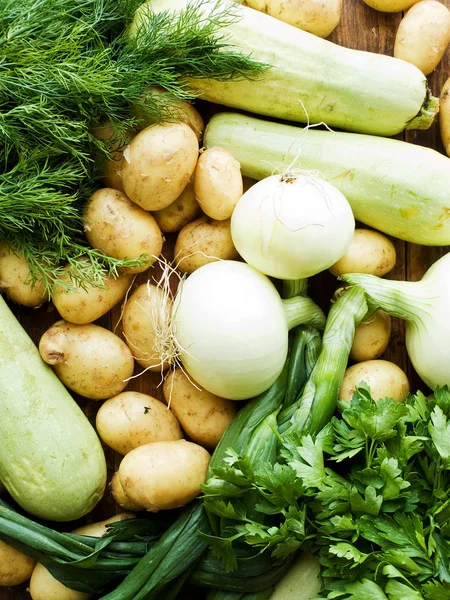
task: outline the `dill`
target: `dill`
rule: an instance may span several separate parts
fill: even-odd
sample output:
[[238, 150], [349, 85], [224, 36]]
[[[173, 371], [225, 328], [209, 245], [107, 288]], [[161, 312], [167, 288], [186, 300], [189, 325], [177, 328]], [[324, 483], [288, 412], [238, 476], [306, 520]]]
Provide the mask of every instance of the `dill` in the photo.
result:
[[[0, 12], [0, 238], [28, 258], [33, 282], [38, 279], [50, 292], [59, 279], [64, 264], [74, 265], [71, 276], [76, 284], [99, 283], [105, 273], [117, 274], [119, 268], [137, 263], [113, 259], [90, 247], [84, 237], [81, 216], [84, 203], [95, 188], [98, 176], [98, 156], [107, 156], [111, 148], [138, 124], [134, 106], [154, 122], [176, 118], [176, 106], [180, 101], [194, 98], [194, 93], [184, 81], [189, 77], [205, 77], [223, 80], [257, 77], [267, 67], [234, 50], [226, 41], [226, 26], [238, 18], [234, 7], [220, 1], [208, 15], [203, 14], [200, 0], [195, 0], [180, 12], [147, 13], [145, 22], [131, 39], [125, 32], [142, 0], [3, 0]], [[106, 119], [114, 126], [115, 140], [100, 140], [91, 132]], [[152, 86], [162, 87], [166, 92], [157, 97], [144, 93]], [[87, 256], [86, 268], [79, 270], [79, 256]]]

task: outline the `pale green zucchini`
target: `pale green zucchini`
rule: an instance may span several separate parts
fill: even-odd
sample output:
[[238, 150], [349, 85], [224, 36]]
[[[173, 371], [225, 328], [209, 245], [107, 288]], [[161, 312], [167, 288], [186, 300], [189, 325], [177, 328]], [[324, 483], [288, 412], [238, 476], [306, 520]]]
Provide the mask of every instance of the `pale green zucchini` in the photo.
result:
[[106, 483], [106, 462], [98, 436], [82, 411], [48, 365], [43, 362], [37, 348], [0, 296], [0, 480], [17, 503], [32, 515], [52, 521], [68, 521], [77, 519], [90, 511], [103, 495]]
[[[222, 27], [223, 40], [254, 59], [271, 66], [256, 80], [219, 81], [205, 78], [195, 79], [188, 82], [202, 99], [259, 114], [302, 123], [325, 123], [330, 127], [351, 131], [386, 136], [394, 135], [407, 128], [425, 129], [430, 126], [438, 109], [438, 99], [429, 95], [426, 78], [419, 69], [407, 62], [388, 56], [345, 48], [301, 30], [256, 10], [240, 5], [235, 5], [236, 18]], [[151, 0], [139, 8], [130, 31], [132, 35], [144, 20], [150, 9], [157, 12], [185, 7], [189, 0]], [[217, 0], [204, 0], [201, 5], [206, 13], [217, 6]], [[225, 6], [228, 0], [222, 0], [220, 5]]]
[[256, 179], [261, 179], [278, 171], [292, 168], [316, 171], [344, 194], [351, 205], [355, 218], [359, 221], [397, 238], [418, 244], [434, 246], [450, 244], [450, 159], [435, 150], [398, 140], [366, 135], [310, 129], [267, 121], [235, 113], [224, 112], [215, 115], [208, 124], [204, 138], [205, 147], [220, 146], [229, 150], [240, 163], [243, 175]]

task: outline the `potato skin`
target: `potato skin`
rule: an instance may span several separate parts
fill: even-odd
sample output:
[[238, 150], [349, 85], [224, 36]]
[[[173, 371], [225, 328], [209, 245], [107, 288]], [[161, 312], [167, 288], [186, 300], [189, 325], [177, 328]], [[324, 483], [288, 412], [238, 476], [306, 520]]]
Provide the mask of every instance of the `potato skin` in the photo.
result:
[[118, 471], [116, 471], [113, 476], [109, 485], [112, 496], [117, 505], [125, 510], [130, 511], [140, 511], [145, 509], [136, 503], [130, 500], [127, 495], [126, 495], [120, 482], [119, 475]]
[[129, 273], [139, 273], [148, 269], [161, 252], [163, 244], [163, 236], [153, 216], [138, 206], [120, 191], [109, 188], [102, 188], [93, 194], [87, 204], [83, 215], [85, 235], [92, 247], [99, 249], [109, 256], [119, 259], [134, 259], [144, 254], [148, 254], [141, 267], [121, 269]]
[[391, 331], [391, 318], [387, 313], [380, 309], [375, 312], [371, 319], [356, 326], [354, 339], [350, 353], [350, 358], [355, 361], [359, 362], [376, 359], [385, 351], [389, 343]]
[[32, 600], [88, 600], [91, 596], [91, 594], [86, 593], [71, 589], [66, 586], [53, 577], [49, 571], [41, 564], [37, 563], [33, 571], [30, 581], [29, 589]]
[[158, 211], [152, 213], [160, 229], [164, 233], [170, 233], [179, 231], [188, 223], [199, 217], [203, 213], [195, 197], [193, 183], [189, 182], [180, 195], [175, 201], [168, 206]]
[[260, 0], [246, 0], [245, 4], [255, 9], [268, 14], [291, 25], [320, 37], [325, 38], [336, 28], [340, 21], [341, 16], [342, 0], [270, 0], [267, 2]]
[[377, 11], [392, 13], [406, 11], [420, 0], [364, 0], [365, 4]]
[[167, 346], [159, 338], [157, 330], [161, 331], [163, 336], [169, 333], [169, 320], [172, 307], [172, 300], [165, 295], [161, 288], [147, 282], [137, 287], [128, 299], [123, 309], [122, 320], [122, 327], [125, 340], [137, 362], [143, 367], [152, 371], [160, 372], [167, 368], [171, 362], [167, 356], [161, 356]]
[[183, 273], [191, 274], [201, 266], [219, 259], [226, 260], [232, 260], [238, 258], [238, 253], [233, 243], [231, 234], [230, 219], [222, 221], [217, 221], [205, 216], [187, 224], [179, 233], [175, 244], [174, 255], [174, 259], [178, 269]]
[[126, 387], [128, 378], [133, 374], [134, 366], [134, 360], [131, 352], [127, 345], [114, 333], [95, 324], [77, 325], [61, 320], [53, 324], [43, 335], [40, 340], [39, 347], [40, 354], [44, 361], [51, 365], [58, 378], [71, 390], [82, 396], [97, 400], [109, 398], [118, 394]]
[[[52, 301], [62, 319], [75, 324], [87, 324], [97, 320], [122, 300], [126, 294], [132, 283], [133, 275], [126, 273], [122, 273], [117, 277], [106, 275], [103, 279], [103, 287], [95, 287], [86, 283], [84, 289], [80, 287], [66, 290], [55, 287], [52, 297]], [[63, 274], [61, 278], [66, 279], [69, 283], [69, 277]]]
[[108, 530], [107, 525], [113, 523], [118, 522], [129, 519], [135, 518], [137, 516], [131, 512], [124, 512], [117, 514], [112, 517], [105, 520], [88, 524], [75, 529], [71, 532], [80, 535], [95, 537], [102, 537]]
[[388, 397], [392, 398], [395, 402], [404, 402], [410, 390], [409, 383], [406, 375], [403, 370], [392, 362], [378, 359], [361, 362], [350, 367], [346, 370], [339, 393], [339, 399], [350, 402], [355, 388], [358, 385], [364, 380], [370, 388], [374, 401]]
[[194, 443], [182, 440], [165, 442], [156, 442], [138, 447], [127, 454], [122, 460], [119, 467], [119, 479], [125, 493], [132, 501], [142, 506], [151, 513], [183, 506], [198, 496], [201, 492], [201, 484], [205, 482], [210, 458], [210, 454], [202, 447]]
[[343, 257], [328, 269], [333, 275], [338, 276], [347, 273], [359, 273], [372, 274], [381, 277], [389, 272], [394, 268], [396, 261], [396, 252], [394, 244], [384, 235], [377, 231], [366, 229], [355, 229], [354, 236], [349, 248]]
[[177, 368], [169, 373], [164, 380], [163, 391], [165, 400], [180, 423], [187, 436], [193, 441], [208, 448], [215, 448], [229, 424], [237, 413], [238, 409], [236, 402], [225, 399], [197, 387], [191, 382], [181, 369]]
[[130, 142], [136, 132], [130, 131], [123, 135], [122, 139], [118, 140], [117, 135], [109, 119], [107, 119], [92, 130], [92, 132], [97, 138], [108, 142], [111, 149], [109, 159], [105, 160], [102, 156], [101, 180], [104, 187], [112, 188], [124, 192], [121, 174], [123, 162], [123, 152], [125, 148]]
[[103, 442], [123, 456], [135, 448], [148, 443], [159, 441], [166, 441], [182, 439], [183, 435], [180, 425], [174, 413], [158, 400], [146, 394], [130, 391], [116, 395], [109, 399], [100, 407], [96, 417], [96, 425], [97, 431]]
[[29, 279], [30, 273], [30, 269], [26, 258], [21, 254], [13, 252], [6, 243], [0, 244], [0, 287], [7, 297], [19, 304], [30, 307], [38, 307], [49, 300], [48, 294], [42, 284], [37, 281], [33, 286]]
[[7, 586], [5, 587], [19, 585], [29, 579], [33, 571], [35, 565], [35, 561], [29, 557], [13, 548], [2, 541], [0, 541], [0, 587]]
[[411, 63], [417, 67], [426, 75], [430, 74], [438, 65], [450, 41], [450, 12], [444, 4], [435, 0], [423, 0], [411, 7], [401, 21], [397, 31], [394, 48], [394, 56]]
[[440, 96], [439, 124], [441, 139], [447, 155], [450, 156], [450, 76], [444, 84], [441, 91]]
[[194, 172], [194, 190], [195, 196], [201, 208], [206, 215], [216, 220], [225, 220], [230, 218], [236, 205], [243, 193], [243, 181], [239, 162], [225, 149], [218, 147], [211, 147], [201, 153]]
[[125, 192], [130, 199], [147, 211], [155, 211], [164, 208], [176, 200], [188, 183], [194, 171], [198, 156], [198, 141], [196, 135], [186, 123], [165, 123], [157, 125], [151, 125], [135, 136], [124, 152], [124, 159], [122, 173], [122, 179]]

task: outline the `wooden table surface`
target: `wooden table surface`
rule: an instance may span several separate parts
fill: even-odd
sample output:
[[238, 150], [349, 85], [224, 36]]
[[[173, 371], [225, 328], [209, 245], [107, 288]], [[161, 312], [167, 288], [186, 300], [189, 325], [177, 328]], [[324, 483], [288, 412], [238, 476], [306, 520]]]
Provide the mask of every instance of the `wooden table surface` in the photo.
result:
[[[346, 47], [390, 55], [393, 54], [395, 36], [402, 14], [387, 14], [375, 11], [364, 4], [362, 0], [343, 0], [343, 9], [341, 22], [330, 38], [333, 42]], [[394, 240], [397, 253], [397, 263], [395, 269], [386, 277], [407, 280], [418, 280], [432, 263], [450, 249], [439, 247], [425, 247]], [[38, 309], [28, 309], [15, 307], [15, 311], [23, 325], [36, 342], [44, 332], [59, 317], [55, 309], [48, 305]], [[393, 319], [393, 333], [390, 345], [383, 357], [394, 362], [407, 371], [413, 389], [424, 387], [408, 361], [404, 347], [404, 324], [399, 320]], [[410, 131], [398, 136], [406, 141], [432, 147], [443, 153], [443, 149], [440, 139], [438, 119], [429, 130], [422, 132]], [[332, 276], [327, 273], [314, 277], [311, 294], [326, 311], [333, 290], [336, 284]], [[160, 376], [146, 374], [133, 380], [127, 389], [140, 391], [162, 399], [162, 390], [160, 386]], [[435, 72], [428, 77], [430, 87], [434, 95], [438, 96], [444, 82], [450, 75], [450, 48]], [[119, 511], [108, 492], [104, 498], [86, 520], [92, 522], [111, 516]], [[30, 598], [25, 585], [12, 588], [0, 588], [0, 600], [22, 600]], [[98, 324], [112, 328], [119, 319], [120, 309], [116, 308], [111, 313], [99, 320]], [[120, 457], [110, 450], [105, 448], [110, 476], [114, 473], [120, 461]], [[93, 420], [99, 405], [94, 401], [80, 401], [87, 415]], [[170, 250], [174, 240], [169, 238], [166, 243], [165, 254], [170, 257]], [[441, 0], [443, 4], [450, 8], [450, 0]], [[206, 107], [205, 116], [213, 111], [211, 107]], [[82, 523], [76, 522], [72, 528]], [[373, 87], [378, 84], [374, 80]]]

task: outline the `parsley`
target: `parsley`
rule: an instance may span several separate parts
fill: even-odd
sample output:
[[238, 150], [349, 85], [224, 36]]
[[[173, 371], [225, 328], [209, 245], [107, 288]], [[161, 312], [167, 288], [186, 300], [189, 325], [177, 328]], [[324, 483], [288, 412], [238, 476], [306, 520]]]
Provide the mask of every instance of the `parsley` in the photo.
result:
[[[227, 502], [234, 507], [233, 511], [227, 506], [227, 566], [232, 569], [232, 556], [242, 544], [270, 553], [275, 564], [300, 548], [316, 553], [321, 563], [323, 583], [322, 598], [349, 600], [450, 600], [450, 391], [446, 388], [439, 389], [428, 399], [421, 392], [410, 396], [403, 405], [390, 399], [374, 402], [367, 386], [363, 385], [356, 390], [351, 403], [341, 405], [341, 414], [334, 417], [318, 434], [281, 433], [278, 460], [274, 463], [266, 462], [251, 468], [242, 457], [235, 455], [229, 461], [235, 471], [218, 470], [224, 490], [226, 479], [240, 490], [240, 495], [229, 493]], [[212, 496], [205, 499], [209, 510], [217, 515], [224, 514], [224, 507]], [[223, 552], [220, 534], [211, 544], [217, 556]], [[241, 508], [255, 493], [252, 516]]]

